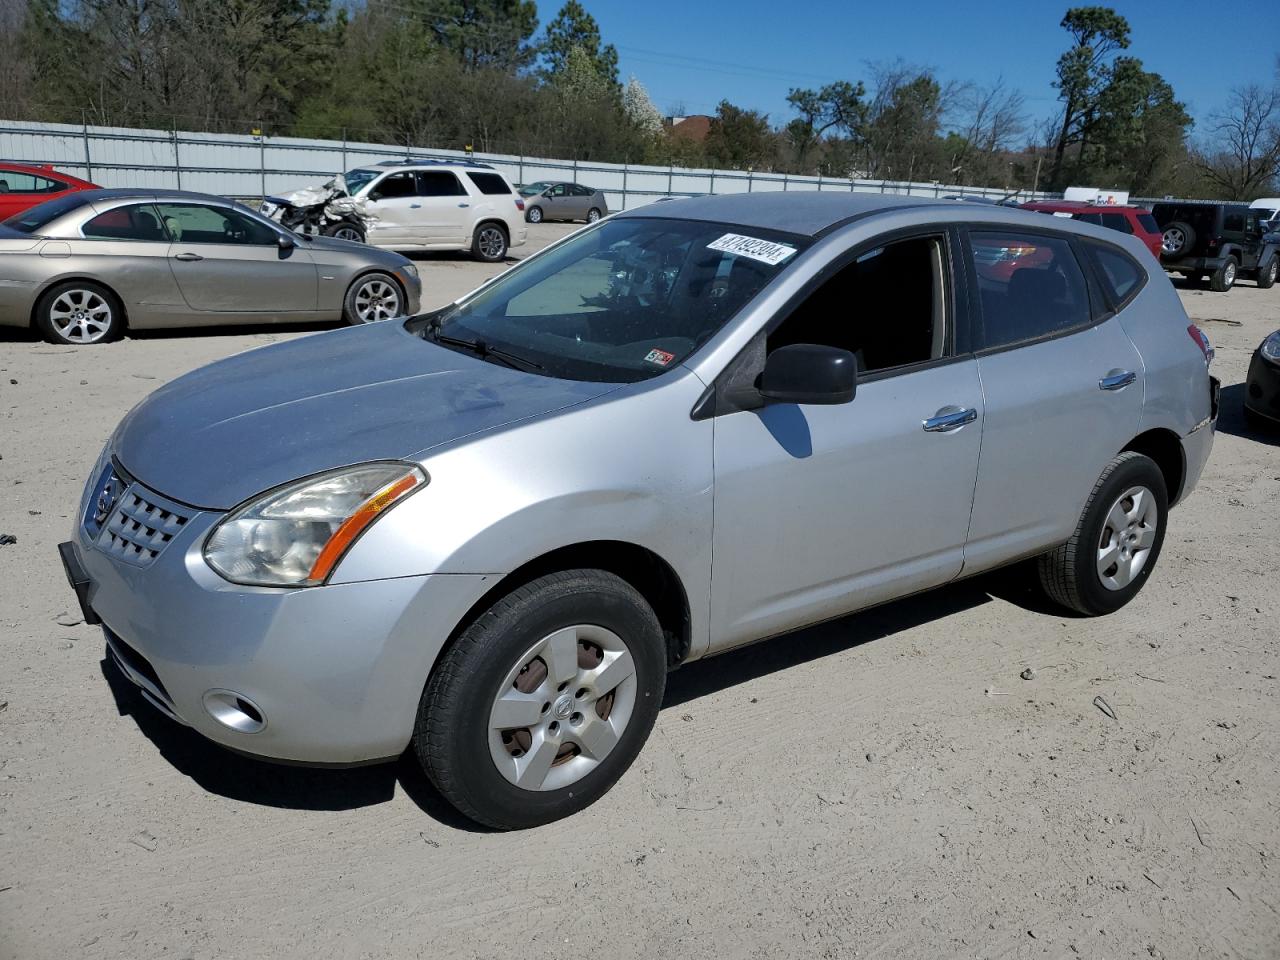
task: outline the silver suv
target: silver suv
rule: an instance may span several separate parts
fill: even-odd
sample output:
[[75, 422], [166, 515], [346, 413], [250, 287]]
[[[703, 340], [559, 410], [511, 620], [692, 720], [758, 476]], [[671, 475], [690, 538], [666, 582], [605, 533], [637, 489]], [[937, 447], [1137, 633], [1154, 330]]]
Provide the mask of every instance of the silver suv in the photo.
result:
[[708, 655], [1034, 556], [1048, 596], [1082, 615], [1108, 614], [1131, 600], [1154, 571], [1170, 508], [1194, 488], [1212, 446], [1218, 396], [1206, 338], [1189, 322], [1171, 285], [1139, 240], [1094, 226], [1006, 208], [874, 196], [794, 193], [698, 198], [622, 213], [567, 237], [451, 306], [407, 321], [374, 324], [271, 345], [176, 379], [129, 412], [89, 479], [63, 560], [89, 622], [102, 621], [112, 658], [157, 709], [219, 743], [266, 758], [337, 764], [396, 757], [411, 746], [441, 793], [471, 818], [502, 829], [540, 824], [581, 809], [606, 792], [637, 756], [659, 711], [668, 670]]

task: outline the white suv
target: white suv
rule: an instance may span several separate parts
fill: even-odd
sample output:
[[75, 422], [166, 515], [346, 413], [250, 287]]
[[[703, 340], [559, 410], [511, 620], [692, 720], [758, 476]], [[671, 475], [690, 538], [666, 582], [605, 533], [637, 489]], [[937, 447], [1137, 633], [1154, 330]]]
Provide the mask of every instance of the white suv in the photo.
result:
[[469, 250], [480, 260], [492, 262], [504, 260], [509, 247], [523, 245], [527, 239], [527, 226], [524, 219], [524, 202], [505, 177], [489, 165], [477, 162], [406, 159], [386, 161], [352, 170], [345, 175], [346, 188], [368, 218], [365, 237], [370, 245], [397, 250]]

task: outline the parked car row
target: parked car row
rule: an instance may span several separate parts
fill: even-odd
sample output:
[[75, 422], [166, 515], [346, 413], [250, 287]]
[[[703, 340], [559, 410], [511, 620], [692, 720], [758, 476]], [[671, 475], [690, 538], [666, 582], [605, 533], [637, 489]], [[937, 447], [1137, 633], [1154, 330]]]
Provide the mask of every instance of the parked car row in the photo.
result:
[[1280, 198], [1266, 198], [1249, 205], [1238, 203], [1173, 201], [1155, 203], [1150, 211], [1134, 205], [1106, 205], [1066, 201], [1037, 201], [1023, 204], [1023, 208], [1092, 223], [1139, 237], [1167, 271], [1197, 283], [1207, 282], [1213, 291], [1226, 292], [1241, 278], [1254, 281], [1261, 289], [1275, 285], [1280, 265]]

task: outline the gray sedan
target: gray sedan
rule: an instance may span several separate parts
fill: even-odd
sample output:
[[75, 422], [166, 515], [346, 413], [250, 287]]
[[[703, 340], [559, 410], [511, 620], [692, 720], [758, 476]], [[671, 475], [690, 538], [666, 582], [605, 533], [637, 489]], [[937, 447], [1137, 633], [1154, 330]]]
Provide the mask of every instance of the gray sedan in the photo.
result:
[[526, 203], [525, 216], [529, 222], [581, 220], [592, 223], [609, 214], [606, 196], [603, 191], [575, 183], [540, 181], [517, 188]]
[[[639, 754], [662, 704], [667, 673], [676, 666], [1034, 556], [1045, 597], [1077, 615], [1107, 615], [1133, 600], [1156, 568], [1174, 505], [1195, 487], [1213, 444], [1218, 396], [1207, 345], [1157, 262], [1134, 236], [1006, 207], [863, 194], [777, 193], [683, 199], [619, 214], [551, 245], [454, 304], [416, 318], [298, 338], [236, 356], [171, 381], [125, 416], [89, 477], [62, 558], [87, 622], [102, 622], [113, 660], [158, 711], [223, 745], [267, 758], [333, 764], [396, 758], [411, 747], [441, 794], [471, 818], [503, 829], [541, 824], [583, 808], [608, 790]], [[751, 763], [785, 763], [798, 745], [754, 744]], [[800, 695], [785, 707], [828, 723], [832, 707]]]
[[49, 341], [62, 344], [92, 344], [116, 339], [127, 329], [287, 321], [343, 320], [355, 324], [410, 314], [419, 308], [420, 284], [415, 266], [398, 254], [336, 239], [295, 235], [232, 200], [188, 192], [145, 190], [98, 190], [73, 193], [26, 210], [0, 225], [0, 325], [35, 327]]

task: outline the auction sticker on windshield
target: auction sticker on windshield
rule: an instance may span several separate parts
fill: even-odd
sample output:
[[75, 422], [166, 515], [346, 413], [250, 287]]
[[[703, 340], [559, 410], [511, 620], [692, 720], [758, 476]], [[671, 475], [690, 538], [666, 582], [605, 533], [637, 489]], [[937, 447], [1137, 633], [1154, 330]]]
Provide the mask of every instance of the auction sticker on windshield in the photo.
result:
[[722, 236], [708, 245], [710, 249], [745, 257], [772, 265], [776, 265], [784, 261], [797, 252], [797, 248], [783, 244], [731, 233]]

